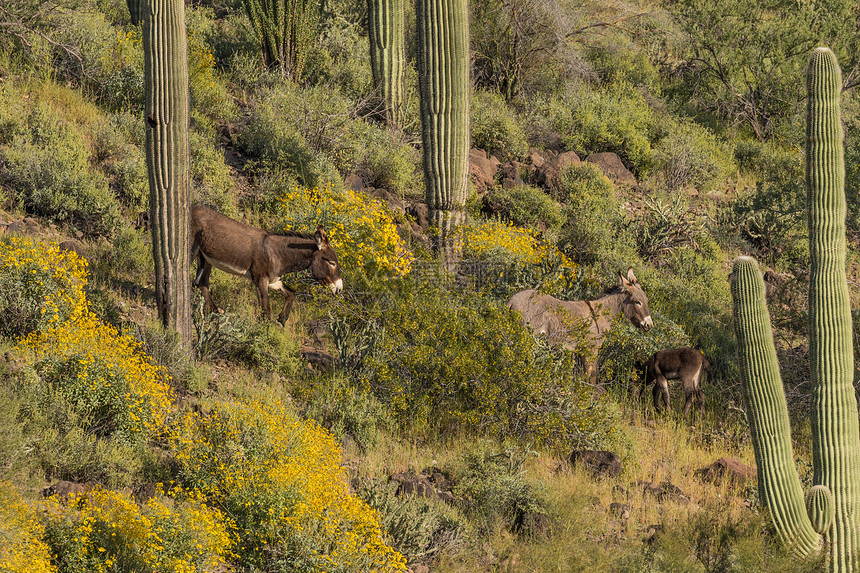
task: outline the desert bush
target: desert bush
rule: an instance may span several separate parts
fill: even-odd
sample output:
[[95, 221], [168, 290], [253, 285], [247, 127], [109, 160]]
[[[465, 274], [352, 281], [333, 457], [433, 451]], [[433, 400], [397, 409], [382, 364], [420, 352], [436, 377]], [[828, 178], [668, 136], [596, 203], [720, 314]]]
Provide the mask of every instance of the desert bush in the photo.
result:
[[129, 213], [134, 216], [148, 208], [148, 195], [149, 191], [145, 158], [143, 148], [144, 135], [143, 130], [143, 122], [127, 113], [113, 113], [96, 125], [93, 136], [93, 156], [108, 177], [115, 194]]
[[419, 162], [419, 157], [415, 150], [401, 139], [396, 133], [367, 125], [365, 131], [366, 148], [359, 155], [355, 163], [355, 168], [362, 176], [368, 186], [387, 190], [402, 197], [410, 190], [419, 186], [420, 177]]
[[314, 420], [340, 439], [352, 439], [362, 451], [377, 445], [380, 437], [380, 430], [390, 431], [395, 428], [389, 412], [370, 392], [361, 390], [346, 380], [335, 377], [324, 381], [321, 386], [315, 390], [303, 413], [303, 417]]
[[395, 419], [404, 430], [420, 435], [461, 430], [514, 438], [555, 448], [583, 442], [608, 444], [623, 440], [621, 429], [611, 421], [619, 414], [606, 401], [593, 397], [574, 380], [572, 354], [548, 348], [522, 325], [519, 319], [499, 302], [475, 293], [460, 293], [437, 283], [431, 277], [402, 279], [397, 293], [337, 306], [332, 310], [336, 344], [350, 377], [388, 406]]
[[46, 399], [67, 404], [76, 415], [87, 432], [99, 436], [112, 436], [123, 442], [134, 442], [148, 437], [161, 430], [171, 407], [171, 394], [163, 370], [142, 353], [139, 343], [130, 335], [120, 335], [114, 327], [103, 324], [89, 310], [67, 321], [32, 333], [19, 343], [18, 349], [46, 389]]
[[[742, 142], [737, 144], [735, 153], [738, 164], [742, 170], [755, 176], [755, 188], [748, 190], [723, 213], [723, 226], [740, 230], [741, 235], [758, 251], [756, 256], [774, 264], [782, 257], [793, 258], [795, 263], [801, 263], [809, 255], [804, 255], [806, 233], [804, 168], [802, 154], [796, 149], [781, 149], [771, 144], [754, 142]], [[808, 264], [798, 264], [800, 268]]]
[[239, 144], [244, 151], [257, 158], [257, 170], [272, 173], [286, 171], [296, 176], [305, 186], [314, 187], [341, 182], [337, 169], [352, 165], [357, 147], [347, 139], [348, 131], [353, 121], [350, 117], [349, 102], [342, 97], [323, 88], [301, 88], [289, 82], [260, 92], [255, 105], [251, 109], [246, 127], [239, 137]]
[[642, 88], [652, 93], [659, 91], [660, 76], [657, 70], [646, 52], [631, 45], [604, 45], [589, 46], [586, 50], [586, 57], [592, 68], [598, 75], [602, 83], [607, 84], [624, 83], [637, 88]]
[[689, 120], [671, 120], [665, 129], [665, 134], [655, 146], [653, 159], [654, 167], [654, 175], [669, 191], [692, 187], [704, 192], [724, 187], [729, 176], [737, 170], [730, 146], [718, 140], [710, 130]]
[[372, 73], [368, 56], [369, 50], [367, 35], [361, 24], [362, 19], [340, 18], [330, 18], [323, 22], [323, 28], [318, 43], [318, 48], [310, 52], [305, 66], [304, 79], [305, 83], [312, 85], [326, 86], [330, 89], [337, 90], [352, 101], [360, 101], [366, 99], [373, 89]]
[[513, 447], [498, 453], [490, 453], [482, 449], [465, 455], [463, 475], [458, 478], [454, 493], [463, 498], [465, 511], [480, 530], [486, 534], [494, 531], [500, 526], [505, 529], [526, 535], [540, 533], [529, 528], [540, 522], [548, 523], [550, 510], [546, 498], [539, 486], [529, 482], [526, 478], [524, 464], [532, 452], [521, 452]]
[[566, 218], [559, 240], [559, 248], [579, 264], [601, 264], [608, 272], [635, 264], [636, 258], [631, 241], [626, 236], [626, 224], [620, 203], [614, 193], [614, 186], [602, 173], [598, 167], [590, 163], [584, 163], [566, 168], [561, 175], [561, 198]]
[[340, 191], [331, 186], [321, 188], [298, 187], [280, 192], [277, 211], [280, 229], [311, 233], [316, 231], [319, 224], [323, 225], [337, 253], [342, 271], [353, 280], [370, 280], [366, 277], [383, 277], [401, 276], [409, 271], [413, 256], [398, 234], [393, 214], [384, 202], [360, 192], [347, 189]]
[[700, 210], [690, 204], [688, 199], [678, 194], [670, 194], [663, 197], [656, 195], [649, 197], [643, 197], [643, 208], [633, 221], [628, 226], [635, 239], [637, 250], [642, 257], [658, 265], [664, 263], [664, 257], [682, 244], [695, 249], [706, 246], [710, 237], [705, 225], [705, 218]]
[[540, 189], [526, 185], [522, 185], [511, 188], [496, 187], [485, 197], [484, 201], [492, 206], [493, 212], [499, 212], [514, 225], [525, 227], [540, 231], [550, 238], [554, 238], [565, 221], [562, 207], [555, 201]]
[[72, 125], [61, 120], [51, 105], [37, 104], [27, 117], [25, 132], [13, 138], [7, 146], [0, 146], [0, 180], [12, 190], [16, 202], [29, 212], [44, 216], [59, 223], [67, 223], [90, 235], [109, 235], [118, 227], [120, 216], [118, 204], [103, 175], [90, 168], [88, 149], [80, 132]]
[[415, 496], [396, 496], [397, 483], [392, 481], [386, 483], [366, 480], [360, 482], [356, 494], [379, 513], [380, 525], [391, 545], [405, 557], [409, 566], [430, 561], [438, 554], [452, 555], [466, 550], [470, 533], [470, 524], [459, 511], [439, 501]]
[[659, 120], [642, 94], [627, 83], [618, 82], [599, 90], [583, 89], [566, 97], [566, 103], [569, 107], [569, 116], [563, 119], [561, 134], [566, 148], [584, 155], [608, 151], [617, 153], [625, 163], [639, 178], [651, 172], [653, 161], [652, 142], [656, 139]]
[[49, 547], [43, 540], [45, 529], [37, 510], [23, 499], [10, 482], [0, 481], [0, 571], [7, 573], [53, 573], [58, 570], [51, 561], [52, 555]]
[[404, 558], [384, 543], [376, 515], [366, 504], [349, 493], [339, 450], [332, 436], [312, 422], [302, 421], [279, 403], [233, 403], [214, 404], [205, 414], [187, 413], [179, 417], [170, 438], [171, 448], [179, 465], [178, 477], [188, 489], [199, 492], [213, 505], [232, 518], [230, 529], [236, 540], [237, 563], [242, 567], [274, 571], [404, 571]]
[[225, 519], [219, 511], [206, 506], [202, 501], [175, 488], [165, 495], [163, 491], [139, 506], [128, 494], [97, 488], [87, 493], [74, 495], [63, 501], [54, 496], [46, 501], [46, 516], [45, 537], [60, 571], [75, 573], [122, 571], [158, 571], [191, 573], [209, 571], [226, 566], [231, 557], [232, 542], [225, 525]]
[[481, 90], [473, 91], [471, 102], [471, 130], [472, 146], [497, 153], [506, 158], [522, 159], [528, 151], [528, 145], [525, 132], [516, 115], [507, 105], [503, 96], [497, 92]]
[[19, 287], [31, 301], [38, 301], [41, 314], [35, 324], [38, 328], [19, 341], [16, 350], [45, 386], [51, 400], [61, 400], [89, 423], [88, 430], [103, 435], [115, 434], [130, 442], [135, 435], [146, 436], [160, 428], [170, 408], [170, 394], [159, 369], [141, 353], [138, 344], [130, 336], [121, 336], [113, 327], [102, 324], [90, 311], [84, 293], [87, 278], [85, 262], [74, 254], [29, 241], [12, 238], [2, 243], [2, 276], [20, 276], [19, 269], [26, 269], [27, 281]]
[[232, 192], [234, 184], [230, 169], [225, 163], [223, 151], [218, 145], [214, 144], [199, 133], [193, 130], [189, 134], [190, 165], [189, 164], [194, 201], [210, 206], [224, 214], [235, 218], [238, 214], [238, 198], [236, 193]]
[[86, 282], [87, 262], [72, 252], [62, 251], [55, 245], [47, 245], [25, 238], [7, 236], [0, 239], [0, 336], [12, 339], [17, 339], [51, 324], [62, 323], [80, 314], [85, 305], [84, 288]]
[[214, 15], [211, 7], [192, 7], [186, 14], [190, 102], [193, 110], [212, 121], [233, 119], [236, 114], [236, 107], [227, 90], [219, 78], [216, 69], [216, 60], [210, 45], [215, 36], [210, 29]]
[[299, 341], [290, 332], [271, 322], [266, 321], [247, 324], [241, 335], [241, 341], [229, 356], [252, 367], [268, 372], [274, 372], [289, 378], [297, 374], [303, 364], [300, 357]]

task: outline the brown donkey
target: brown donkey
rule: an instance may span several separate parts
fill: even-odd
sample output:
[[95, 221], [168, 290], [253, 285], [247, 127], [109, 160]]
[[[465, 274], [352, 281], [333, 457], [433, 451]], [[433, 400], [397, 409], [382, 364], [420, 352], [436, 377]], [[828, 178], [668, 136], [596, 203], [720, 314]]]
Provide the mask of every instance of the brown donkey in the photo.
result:
[[689, 346], [659, 351], [653, 354], [646, 363], [644, 385], [637, 393], [637, 398], [643, 388], [654, 383], [652, 391], [654, 406], [657, 411], [661, 411], [663, 405], [668, 410], [670, 406], [670, 397], [668, 387], [668, 380], [680, 379], [685, 395], [685, 405], [683, 413], [685, 417], [689, 414], [694, 398], [698, 402], [700, 413], [704, 412], [705, 397], [702, 388], [702, 378], [703, 372], [707, 372], [710, 379], [712, 375], [710, 364], [700, 351]]
[[537, 335], [545, 335], [551, 344], [559, 344], [574, 351], [581, 342], [571, 335], [577, 332], [577, 327], [583, 328], [589, 353], [584, 359], [586, 373], [591, 382], [595, 382], [597, 374], [596, 363], [597, 354], [605, 336], [616, 316], [622, 315], [634, 325], [646, 330], [653, 326], [648, 305], [648, 299], [630, 267], [626, 275], [618, 274], [619, 283], [615, 289], [598, 299], [577, 301], [564, 301], [551, 296], [539, 293], [535, 290], [526, 290], [515, 293], [507, 303], [511, 309], [521, 314], [524, 321]]
[[277, 318], [283, 324], [289, 315], [295, 295], [281, 280], [282, 275], [310, 268], [313, 276], [322, 284], [328, 284], [334, 293], [340, 292], [343, 287], [337, 256], [321, 224], [313, 236], [299, 233], [273, 234], [236, 221], [202, 205], [194, 205], [191, 209], [191, 257], [198, 259], [198, 268], [194, 284], [201, 291], [210, 312], [222, 312], [213, 301], [209, 291], [209, 278], [213, 266], [228, 273], [247, 277], [256, 287], [259, 302], [266, 317], [272, 319], [268, 289], [281, 291], [285, 298], [285, 305]]

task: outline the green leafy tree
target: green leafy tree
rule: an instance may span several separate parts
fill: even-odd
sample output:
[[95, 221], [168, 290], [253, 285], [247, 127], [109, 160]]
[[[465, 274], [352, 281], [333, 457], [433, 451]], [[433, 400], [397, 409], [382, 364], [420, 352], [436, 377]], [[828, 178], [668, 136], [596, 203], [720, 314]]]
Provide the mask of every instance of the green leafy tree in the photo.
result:
[[796, 81], [804, 68], [806, 54], [819, 43], [830, 45], [851, 71], [844, 78], [843, 88], [854, 87], [860, 80], [860, 72], [857, 68], [857, 4], [844, 0], [798, 3], [787, 0], [729, 0], [721, 3], [704, 0], [671, 0], [669, 4], [687, 40], [686, 49], [680, 54], [679, 81], [671, 90], [679, 101], [692, 103], [696, 108], [719, 119], [748, 127], [758, 139], [772, 137], [780, 124], [797, 111], [805, 96], [802, 85]]

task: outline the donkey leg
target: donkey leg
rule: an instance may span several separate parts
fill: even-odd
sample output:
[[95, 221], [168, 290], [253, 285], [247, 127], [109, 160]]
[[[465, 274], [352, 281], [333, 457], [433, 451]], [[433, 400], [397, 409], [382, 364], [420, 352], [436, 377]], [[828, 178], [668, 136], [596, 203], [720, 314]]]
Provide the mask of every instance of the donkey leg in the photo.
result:
[[683, 412], [683, 416], [687, 418], [692, 405], [693, 399], [696, 393], [694, 389], [689, 391], [685, 388], [685, 406]]
[[285, 303], [283, 308], [279, 315], [278, 320], [284, 326], [291, 311], [291, 308], [295, 298], [295, 292], [291, 289], [282, 284], [281, 285], [280, 292], [282, 293], [285, 299]]
[[703, 392], [700, 388], [696, 390], [697, 399], [699, 406], [700, 414], [704, 415], [705, 401], [705, 397]]
[[211, 296], [209, 289], [209, 280], [212, 268], [212, 265], [203, 257], [202, 253], [198, 253], [197, 257], [198, 261], [198, 269], [197, 274], [193, 283], [195, 287], [199, 289], [206, 303], [208, 312], [212, 312], [223, 313], [223, 310], [217, 306]]
[[[670, 397], [668, 387], [668, 380], [662, 376], [658, 376], [653, 390], [653, 394], [655, 410], [660, 413], [664, 406], [666, 410], [670, 410]], [[662, 401], [663, 406], [659, 405]]]
[[262, 312], [266, 319], [271, 320], [271, 316], [270, 301], [268, 291], [269, 283], [267, 277], [261, 277], [254, 281], [257, 288], [258, 302], [261, 304]]

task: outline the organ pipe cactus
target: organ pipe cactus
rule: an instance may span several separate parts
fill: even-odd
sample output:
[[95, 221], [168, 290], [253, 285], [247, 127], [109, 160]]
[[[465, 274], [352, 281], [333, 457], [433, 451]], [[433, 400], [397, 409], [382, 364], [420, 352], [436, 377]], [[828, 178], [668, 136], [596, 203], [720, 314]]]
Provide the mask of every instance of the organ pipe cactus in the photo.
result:
[[435, 223], [440, 231], [439, 241], [443, 248], [449, 248], [450, 231], [463, 219], [462, 211], [468, 194], [469, 112], [469, 59], [468, 6], [466, 0], [419, 0], [416, 4], [419, 46], [419, 91], [422, 128], [423, 161], [426, 189], [426, 199]]
[[406, 61], [405, 54], [405, 0], [368, 0], [368, 29], [370, 44], [370, 58], [374, 82], [380, 96], [386, 121], [391, 126], [400, 126], [402, 122], [402, 112], [404, 85], [404, 77]]
[[184, 0], [142, 0], [145, 83], [146, 154], [150, 194], [150, 218], [155, 266], [155, 295], [160, 319], [164, 325], [175, 330], [185, 343], [189, 343], [192, 331], [190, 305], [189, 256], [189, 84], [184, 7]]
[[850, 572], [858, 569], [858, 521], [860, 517], [860, 431], [853, 379], [852, 324], [846, 278], [844, 167], [840, 110], [841, 73], [832, 51], [821, 47], [812, 53], [807, 72], [808, 103], [806, 149], [806, 177], [811, 268], [809, 306], [810, 354], [812, 393], [811, 409], [814, 485], [804, 499], [793, 459], [787, 411], [764, 296], [764, 285], [756, 262], [744, 256], [734, 262], [731, 284], [741, 372], [759, 474], [759, 490], [764, 504], [768, 505], [780, 537], [801, 556], [815, 556], [824, 546], [830, 572]]

